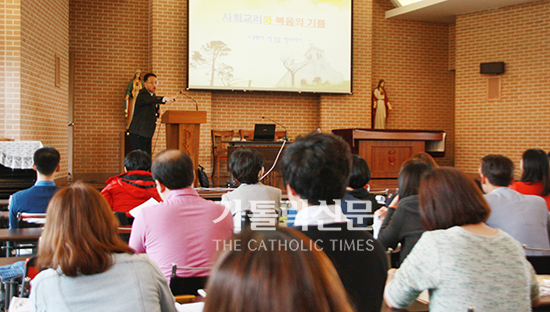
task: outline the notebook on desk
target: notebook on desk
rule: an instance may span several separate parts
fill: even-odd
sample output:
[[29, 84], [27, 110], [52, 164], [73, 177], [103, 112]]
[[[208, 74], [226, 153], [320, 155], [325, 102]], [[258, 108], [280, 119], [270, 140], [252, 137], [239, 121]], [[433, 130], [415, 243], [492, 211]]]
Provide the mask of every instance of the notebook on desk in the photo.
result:
[[275, 131], [276, 125], [274, 124], [255, 124], [253, 141], [274, 141], [275, 137]]

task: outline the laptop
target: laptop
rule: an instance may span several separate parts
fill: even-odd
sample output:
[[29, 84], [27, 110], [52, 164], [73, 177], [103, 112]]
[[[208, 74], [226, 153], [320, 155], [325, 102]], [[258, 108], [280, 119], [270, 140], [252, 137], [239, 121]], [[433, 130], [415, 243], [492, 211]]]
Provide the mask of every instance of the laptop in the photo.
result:
[[276, 125], [274, 124], [255, 124], [254, 132], [254, 136], [253, 140], [256, 141], [274, 141], [275, 137], [275, 131]]

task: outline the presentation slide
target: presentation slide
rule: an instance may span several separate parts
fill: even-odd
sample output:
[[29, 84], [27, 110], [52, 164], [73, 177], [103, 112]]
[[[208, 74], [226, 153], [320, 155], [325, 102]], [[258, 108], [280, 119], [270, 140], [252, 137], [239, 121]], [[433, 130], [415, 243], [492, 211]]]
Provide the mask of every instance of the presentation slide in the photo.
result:
[[323, 93], [351, 93], [351, 43], [352, 21], [351, 0], [189, 0], [188, 43], [189, 52], [188, 89], [267, 91], [316, 92]]

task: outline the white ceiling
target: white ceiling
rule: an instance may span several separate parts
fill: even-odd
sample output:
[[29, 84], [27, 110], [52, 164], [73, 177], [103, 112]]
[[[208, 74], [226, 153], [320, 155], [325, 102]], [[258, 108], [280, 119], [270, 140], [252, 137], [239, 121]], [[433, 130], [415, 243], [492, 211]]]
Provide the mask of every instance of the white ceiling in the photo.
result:
[[386, 19], [395, 19], [419, 21], [434, 22], [451, 23], [455, 21], [455, 16], [468, 13], [493, 9], [531, 2], [539, 1], [541, 0], [424, 0], [415, 3], [395, 8], [386, 12]]

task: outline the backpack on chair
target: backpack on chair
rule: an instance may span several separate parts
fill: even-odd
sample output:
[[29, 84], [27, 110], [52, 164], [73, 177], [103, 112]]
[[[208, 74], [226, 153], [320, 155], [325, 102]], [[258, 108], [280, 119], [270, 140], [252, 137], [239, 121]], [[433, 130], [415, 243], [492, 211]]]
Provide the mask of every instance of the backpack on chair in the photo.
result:
[[205, 173], [204, 168], [200, 165], [198, 165], [198, 175], [200, 186], [205, 188], [209, 188], [210, 185], [207, 174]]

